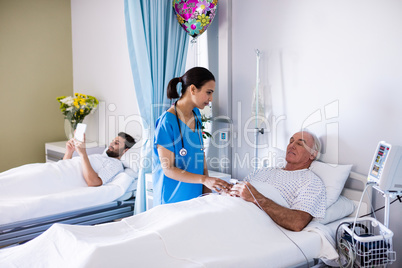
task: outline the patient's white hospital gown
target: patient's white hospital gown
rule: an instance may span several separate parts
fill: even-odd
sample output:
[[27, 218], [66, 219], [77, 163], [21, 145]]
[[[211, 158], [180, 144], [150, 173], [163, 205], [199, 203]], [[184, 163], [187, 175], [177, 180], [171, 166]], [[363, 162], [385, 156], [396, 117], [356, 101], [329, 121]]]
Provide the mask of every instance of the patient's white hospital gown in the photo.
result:
[[252, 181], [266, 182], [278, 189], [281, 195], [286, 201], [291, 209], [304, 211], [316, 218], [324, 218], [326, 207], [326, 192], [325, 185], [318, 176], [308, 169], [289, 171], [278, 168], [263, 168], [257, 170], [250, 174], [245, 179], [245, 181], [254, 182]]
[[[87, 186], [83, 174], [80, 157], [75, 157], [71, 159], [56, 162], [29, 164], [14, 168], [4, 172], [0, 173], [0, 195], [2, 199], [9, 195], [9, 189], [20, 189], [17, 193], [13, 192], [11, 197], [15, 198], [19, 196], [25, 197], [35, 195], [40, 195], [67, 191], [79, 187]], [[116, 175], [124, 170], [123, 164], [120, 160], [103, 155], [98, 154], [88, 155], [92, 167], [102, 180], [103, 184], [110, 182]]]

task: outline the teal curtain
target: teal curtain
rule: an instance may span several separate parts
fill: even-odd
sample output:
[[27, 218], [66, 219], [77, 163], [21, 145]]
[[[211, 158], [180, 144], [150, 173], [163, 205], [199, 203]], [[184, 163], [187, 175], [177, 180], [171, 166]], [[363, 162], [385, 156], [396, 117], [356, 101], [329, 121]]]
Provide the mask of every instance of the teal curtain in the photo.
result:
[[135, 206], [135, 213], [137, 214], [146, 210], [145, 189], [145, 173], [152, 173], [153, 130], [156, 119], [170, 106], [170, 102], [166, 96], [166, 88], [169, 81], [174, 77], [180, 76], [184, 73], [187, 54], [188, 42], [189, 37], [176, 20], [176, 16], [172, 6], [172, 0], [125, 0], [125, 16], [128, 46], [131, 66], [137, 100], [137, 104], [142, 117], [144, 129], [142, 135], [144, 142], [141, 153], [142, 158], [138, 181]]

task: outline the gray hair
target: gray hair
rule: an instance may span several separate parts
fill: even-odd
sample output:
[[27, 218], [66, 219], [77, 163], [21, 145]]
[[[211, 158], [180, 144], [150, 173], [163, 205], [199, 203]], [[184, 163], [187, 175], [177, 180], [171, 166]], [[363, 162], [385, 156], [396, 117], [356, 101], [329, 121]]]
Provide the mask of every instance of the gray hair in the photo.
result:
[[311, 150], [316, 152], [317, 153], [314, 160], [315, 160], [319, 159], [321, 150], [321, 143], [319, 139], [315, 134], [310, 131], [306, 129], [302, 129], [301, 132], [307, 133], [311, 135], [314, 141], [313, 148], [308, 148]]

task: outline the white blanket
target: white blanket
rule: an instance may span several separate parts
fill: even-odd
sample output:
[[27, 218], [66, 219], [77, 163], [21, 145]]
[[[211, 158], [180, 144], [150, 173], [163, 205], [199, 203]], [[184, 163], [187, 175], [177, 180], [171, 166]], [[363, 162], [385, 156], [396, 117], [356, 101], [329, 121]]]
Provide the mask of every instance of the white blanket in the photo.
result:
[[325, 257], [337, 258], [336, 252], [322, 234], [320, 228], [321, 224], [317, 223], [307, 231], [291, 232], [277, 226], [267, 215], [253, 204], [234, 197], [215, 195], [211, 195], [179, 203], [159, 206], [144, 213], [130, 217], [118, 222], [94, 226], [76, 226], [56, 224], [39, 237], [21, 246], [0, 250], [0, 267], [7, 267], [171, 267], [288, 267], [305, 261], [303, 254], [293, 243], [290, 238], [301, 248], [308, 259]]
[[0, 225], [45, 216], [76, 210], [107, 203], [112, 201], [123, 195], [134, 179], [123, 172], [117, 175], [113, 181], [105, 185], [98, 187], [88, 187], [82, 175], [80, 165], [76, 165], [75, 159], [68, 161], [61, 161], [57, 163], [35, 164], [27, 165], [4, 172], [0, 174]]

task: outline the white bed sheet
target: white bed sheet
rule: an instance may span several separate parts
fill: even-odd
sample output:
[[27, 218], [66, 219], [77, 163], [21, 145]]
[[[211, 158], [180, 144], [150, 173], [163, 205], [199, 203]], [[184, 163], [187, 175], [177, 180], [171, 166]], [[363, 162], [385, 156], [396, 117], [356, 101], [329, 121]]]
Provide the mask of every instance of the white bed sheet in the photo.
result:
[[317, 258], [337, 259], [337, 254], [330, 242], [325, 239], [326, 227], [318, 223], [311, 223], [305, 231], [292, 232], [279, 227], [262, 211], [253, 204], [234, 197], [215, 195], [209, 195], [204, 197], [180, 203], [159, 206], [141, 214], [124, 219], [119, 222], [104, 224], [96, 226], [77, 226], [56, 224], [39, 237], [20, 246], [0, 250], [0, 267], [165, 267], [287, 267], [304, 262], [305, 258], [300, 251], [285, 234], [298, 244], [308, 259]]
[[108, 203], [117, 199], [125, 194], [135, 179], [125, 172], [121, 172], [108, 184], [97, 187], [88, 187], [80, 176], [75, 176], [68, 179], [63, 178], [54, 183], [52, 182], [53, 176], [47, 176], [35, 178], [35, 183], [30, 183], [23, 180], [8, 181], [3, 183], [0, 192], [0, 208], [1, 214], [0, 221], [0, 225], [61, 213], [82, 209]]

